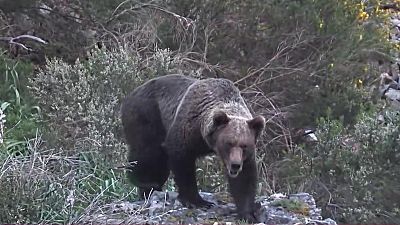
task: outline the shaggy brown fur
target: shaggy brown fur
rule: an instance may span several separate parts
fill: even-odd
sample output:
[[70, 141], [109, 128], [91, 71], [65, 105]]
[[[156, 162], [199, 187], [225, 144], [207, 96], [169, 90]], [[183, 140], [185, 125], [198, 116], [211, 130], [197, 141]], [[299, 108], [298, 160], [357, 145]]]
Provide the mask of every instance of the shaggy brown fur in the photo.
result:
[[238, 90], [231, 81], [224, 79], [208, 79], [198, 80], [180, 75], [167, 75], [149, 81], [136, 89], [127, 97], [122, 106], [122, 121], [126, 138], [130, 149], [128, 160], [134, 163], [128, 175], [130, 179], [140, 190], [142, 194], [148, 195], [151, 189], [160, 190], [167, 179], [171, 170], [174, 175], [174, 179], [178, 188], [180, 202], [188, 206], [209, 206], [213, 204], [202, 199], [198, 192], [195, 173], [196, 169], [195, 160], [199, 157], [212, 153], [216, 153], [220, 157], [226, 168], [230, 190], [237, 207], [239, 217], [252, 222], [256, 220], [254, 215], [255, 207], [254, 199], [256, 194], [257, 176], [255, 157], [255, 147], [257, 139], [264, 128], [265, 119], [260, 115], [253, 118]]

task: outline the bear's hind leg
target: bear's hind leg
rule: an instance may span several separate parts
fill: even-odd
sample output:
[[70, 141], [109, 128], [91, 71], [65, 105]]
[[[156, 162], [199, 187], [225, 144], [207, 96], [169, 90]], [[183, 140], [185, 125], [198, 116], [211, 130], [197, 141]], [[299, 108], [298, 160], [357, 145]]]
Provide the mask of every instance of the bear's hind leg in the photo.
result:
[[154, 153], [150, 155], [153, 157], [146, 156], [142, 156], [130, 157], [129, 161], [134, 163], [133, 164], [128, 172], [128, 177], [134, 185], [139, 188], [139, 196], [141, 199], [149, 197], [152, 191], [161, 191], [164, 184], [167, 180], [169, 176], [170, 171], [168, 167], [168, 163], [167, 156], [164, 151], [160, 150], [155, 152], [153, 148]]
[[139, 188], [139, 193], [141, 198], [149, 196], [151, 190], [162, 190], [162, 187], [168, 178], [170, 171], [168, 165], [168, 157], [164, 149], [161, 145], [165, 137], [165, 128], [164, 128], [160, 117], [160, 113], [156, 102], [144, 98], [131, 100], [128, 108], [130, 109], [123, 118], [124, 130], [129, 147], [128, 161], [129, 161], [131, 165], [127, 175], [133, 184]]

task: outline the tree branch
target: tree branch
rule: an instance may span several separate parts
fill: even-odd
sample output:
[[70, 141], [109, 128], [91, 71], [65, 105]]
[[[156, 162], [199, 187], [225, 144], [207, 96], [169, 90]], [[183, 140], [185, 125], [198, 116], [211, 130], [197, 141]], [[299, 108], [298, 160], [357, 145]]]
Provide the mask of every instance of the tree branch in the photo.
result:
[[18, 35], [20, 36], [12, 37], [0, 37], [0, 41], [5, 41], [11, 44], [17, 45], [28, 51], [32, 51], [33, 50], [29, 48], [23, 44], [19, 42], [18, 41], [18, 40], [23, 39], [30, 39], [38, 42], [42, 44], [47, 44], [47, 42], [40, 38], [32, 35]]
[[392, 9], [398, 11], [400, 11], [400, 9], [397, 5], [397, 3], [390, 3], [392, 4], [388, 4], [379, 6], [379, 8], [385, 10]]

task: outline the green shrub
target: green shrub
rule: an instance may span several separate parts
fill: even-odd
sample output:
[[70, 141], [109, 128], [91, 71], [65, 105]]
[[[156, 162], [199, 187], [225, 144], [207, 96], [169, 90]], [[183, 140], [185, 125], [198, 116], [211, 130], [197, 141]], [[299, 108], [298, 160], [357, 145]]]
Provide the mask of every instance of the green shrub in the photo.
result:
[[300, 214], [307, 215], [308, 217], [309, 213], [309, 206], [305, 203], [301, 201], [297, 200], [287, 199], [278, 199], [280, 200], [276, 200], [270, 205], [277, 207], [281, 207], [289, 211]]
[[121, 179], [120, 174], [115, 168], [109, 166], [99, 157], [97, 152], [93, 151], [80, 152], [75, 155], [67, 155], [55, 149], [48, 150], [42, 149], [42, 141], [39, 137], [28, 141], [28, 150], [31, 154], [27, 156], [18, 155], [12, 155], [0, 150], [0, 184], [2, 188], [0, 194], [0, 221], [3, 223], [59, 223], [63, 224], [68, 223], [78, 222], [91, 211], [96, 209], [113, 200], [117, 201], [121, 199], [130, 199], [131, 188]]
[[3, 132], [3, 146], [7, 152], [22, 154], [26, 154], [26, 140], [33, 138], [36, 136], [39, 130], [40, 120], [40, 110], [32, 99], [26, 87], [28, 79], [32, 74], [32, 65], [30, 64], [11, 60], [4, 55], [0, 55], [0, 108], [7, 116], [4, 122]]
[[386, 111], [384, 115], [384, 121], [378, 118], [379, 112], [361, 113], [353, 128], [346, 129], [340, 121], [325, 119], [319, 121], [318, 133], [319, 143], [314, 147], [298, 146], [296, 153], [288, 154], [286, 160], [277, 167], [276, 178], [282, 186], [278, 188], [289, 190], [290, 192], [303, 191], [314, 193], [319, 205], [324, 207], [324, 215], [336, 218], [339, 222], [352, 223], [358, 222], [367, 223], [399, 223], [398, 215], [400, 198], [398, 172], [400, 168], [397, 162], [400, 158], [400, 148], [398, 144], [400, 137], [400, 124], [399, 113], [394, 111]]
[[83, 142], [98, 149], [102, 157], [106, 157], [107, 161], [121, 163], [125, 148], [122, 142], [119, 114], [120, 102], [126, 94], [148, 79], [174, 71], [179, 61], [171, 56], [171, 52], [164, 50], [157, 50], [154, 54], [147, 58], [140, 57], [138, 52], [131, 52], [122, 48], [114, 51], [110, 51], [102, 49], [94, 49], [87, 61], [77, 60], [75, 64], [70, 65], [58, 59], [47, 60], [46, 68], [40, 71], [31, 81], [31, 88], [33, 92], [49, 121], [52, 133], [57, 135], [55, 144], [68, 149], [86, 149], [88, 146], [77, 146], [76, 140], [88, 140]]

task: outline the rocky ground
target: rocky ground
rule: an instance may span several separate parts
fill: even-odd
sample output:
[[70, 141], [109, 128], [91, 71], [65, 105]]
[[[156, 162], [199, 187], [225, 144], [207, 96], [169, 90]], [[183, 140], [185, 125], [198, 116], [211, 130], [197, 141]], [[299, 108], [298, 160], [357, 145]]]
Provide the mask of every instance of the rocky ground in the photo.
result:
[[[203, 198], [214, 203], [214, 207], [207, 209], [189, 209], [185, 207], [178, 201], [176, 192], [155, 192], [150, 199], [146, 201], [126, 202], [120, 202], [107, 205], [103, 209], [98, 209], [93, 213], [88, 216], [80, 218], [77, 222], [81, 223], [122, 224], [126, 223], [145, 224], [211, 224], [215, 225], [220, 224], [236, 224], [242, 222], [235, 220], [235, 206], [231, 202], [229, 197], [225, 194], [200, 193]], [[309, 193], [300, 193], [287, 196], [282, 194], [277, 194], [259, 197], [257, 200], [262, 206], [258, 213], [258, 217], [262, 224], [298, 224], [333, 225], [337, 224], [334, 220], [327, 218], [323, 219], [321, 216], [321, 210], [316, 206], [314, 198]]]

